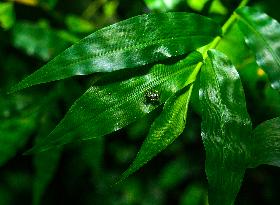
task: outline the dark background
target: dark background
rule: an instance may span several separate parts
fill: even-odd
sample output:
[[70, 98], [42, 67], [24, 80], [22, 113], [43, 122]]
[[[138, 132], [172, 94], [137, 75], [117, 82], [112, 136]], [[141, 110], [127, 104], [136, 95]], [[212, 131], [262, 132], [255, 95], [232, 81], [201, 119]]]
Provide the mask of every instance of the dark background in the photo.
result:
[[[0, 21], [2, 25], [0, 29], [0, 205], [50, 204], [54, 205], [69, 204], [90, 205], [94, 204], [117, 205], [159, 205], [169, 204], [192, 205], [207, 205], [207, 182], [204, 170], [205, 154], [200, 135], [200, 126], [201, 120], [194, 98], [191, 104], [185, 131], [174, 143], [145, 166], [121, 184], [114, 185], [117, 179], [133, 160], [145, 137], [152, 122], [162, 109], [160, 108], [141, 120], [121, 130], [106, 136], [100, 139], [67, 145], [60, 151], [49, 151], [43, 154], [23, 156], [23, 152], [32, 147], [38, 138], [46, 136], [62, 118], [73, 102], [89, 87], [92, 76], [75, 77], [70, 79], [33, 87], [12, 95], [7, 95], [6, 91], [17, 82], [43, 65], [56, 55], [75, 42], [102, 27], [136, 15], [151, 12], [143, 0], [36, 0], [18, 0], [13, 3], [14, 15], [2, 13], [0, 6]], [[235, 52], [236, 59], [232, 59], [240, 74], [244, 87], [247, 100], [247, 105], [254, 127], [265, 120], [278, 116], [280, 112], [280, 98], [278, 93], [270, 88], [266, 75], [252, 62], [247, 62], [240, 52], [239, 48], [231, 48], [228, 52]], [[236, 201], [238, 205], [263, 204], [267, 205], [278, 204], [280, 188], [280, 169], [270, 166], [262, 166], [255, 169], [247, 169], [242, 187]], [[220, 0], [222, 7], [217, 7], [209, 12], [209, 3], [199, 10], [200, 1], [172, 1], [177, 3], [169, 10], [194, 12], [209, 16], [222, 24], [237, 6], [240, 1], [232, 0]], [[280, 17], [279, 8], [280, 4], [278, 0], [255, 1], [251, 0], [250, 4], [264, 11], [279, 21]], [[5, 15], [12, 20], [6, 25]], [[164, 8], [153, 11], [158, 12], [169, 9]], [[244, 46], [243, 53], [250, 52]], [[7, 2], [12, 1], [0, 1], [0, 5]]]

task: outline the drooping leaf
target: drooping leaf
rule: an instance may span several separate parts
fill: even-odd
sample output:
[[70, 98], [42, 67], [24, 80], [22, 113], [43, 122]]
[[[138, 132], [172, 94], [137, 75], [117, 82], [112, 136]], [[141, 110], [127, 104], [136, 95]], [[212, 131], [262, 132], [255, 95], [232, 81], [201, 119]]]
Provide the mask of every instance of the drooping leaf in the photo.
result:
[[135, 17], [104, 28], [90, 35], [66, 50], [44, 66], [23, 80], [12, 88], [11, 92], [19, 90], [33, 85], [66, 78], [77, 75], [85, 75], [97, 72], [109, 72], [126, 68], [131, 68], [144, 65], [168, 58], [173, 56], [177, 56], [188, 53], [210, 42], [215, 37], [220, 34], [220, 27], [212, 20], [196, 14], [182, 13], [175, 13], [155, 14], [149, 14]]
[[279, 44], [280, 40], [280, 24], [274, 19], [273, 19], [266, 14], [259, 11], [253, 8], [246, 7], [242, 7], [236, 11], [238, 18], [238, 24], [241, 30], [245, 36], [247, 45], [255, 52], [257, 64], [267, 73], [269, 78], [271, 82], [271, 86], [275, 89], [280, 90], [280, 48]]
[[101, 86], [93, 86], [88, 89], [85, 94], [76, 101], [60, 123], [40, 145], [34, 147], [34, 151], [42, 151], [50, 148], [54, 146], [59, 146], [77, 140], [84, 140], [99, 137], [120, 129], [150, 112], [163, 103], [174, 93], [195, 80], [195, 75], [191, 75], [197, 72], [195, 66], [202, 58], [201, 54], [197, 52], [193, 52], [186, 58], [172, 65], [165, 65], [159, 64], [152, 67], [148, 74], [131, 78], [129, 80]]
[[12, 33], [13, 31], [13, 43], [15, 47], [20, 49], [30, 56], [34, 56], [38, 57], [43, 60], [48, 60], [56, 55], [72, 43], [60, 36], [58, 32], [41, 23], [35, 24], [28, 22], [17, 22], [14, 27]]
[[278, 117], [273, 119], [266, 121], [262, 123], [253, 130], [252, 139], [252, 160], [250, 164], [251, 167], [255, 167], [264, 164], [272, 165], [280, 167], [280, 117]]
[[0, 27], [5, 28], [3, 29], [8, 29], [12, 27], [15, 21], [15, 17], [13, 3], [9, 2], [7, 3], [0, 3]]
[[245, 170], [247, 167], [250, 156], [250, 150], [247, 149], [250, 142], [251, 126], [251, 122], [247, 113], [245, 99], [241, 82], [238, 74], [231, 62], [224, 54], [216, 50], [211, 50], [207, 53], [209, 57], [202, 69], [200, 81], [200, 99], [202, 111], [202, 137], [206, 153], [206, 172], [209, 184], [209, 205], [232, 205], [241, 185]]
[[166, 102], [164, 106], [163, 111], [160, 115], [154, 122], [151, 127], [148, 135], [140, 149], [135, 159], [132, 164], [123, 174], [120, 180], [120, 182], [136, 171], [144, 165], [174, 141], [183, 131], [185, 127], [188, 106], [192, 90], [192, 84], [191, 86], [179, 91], [179, 92], [170, 97]]

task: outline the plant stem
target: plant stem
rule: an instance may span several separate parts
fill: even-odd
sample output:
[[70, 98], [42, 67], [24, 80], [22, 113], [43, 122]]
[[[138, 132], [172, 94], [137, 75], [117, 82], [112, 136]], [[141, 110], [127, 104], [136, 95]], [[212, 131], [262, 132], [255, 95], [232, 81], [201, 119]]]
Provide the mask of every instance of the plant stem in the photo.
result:
[[[226, 21], [222, 27], [222, 36], [218, 36], [209, 44], [205, 46], [200, 49], [203, 56], [204, 61], [208, 56], [207, 54], [208, 50], [213, 49], [215, 49], [218, 45], [222, 39], [223, 36], [228, 32], [231, 27], [235, 22], [237, 20], [237, 16], [236, 16], [235, 12], [233, 12], [229, 19]], [[242, 0], [241, 2], [236, 9], [246, 6], [248, 4], [249, 0]], [[199, 62], [201, 63], [198, 63], [195, 69], [195, 74], [197, 75], [201, 68], [203, 64], [203, 62]]]

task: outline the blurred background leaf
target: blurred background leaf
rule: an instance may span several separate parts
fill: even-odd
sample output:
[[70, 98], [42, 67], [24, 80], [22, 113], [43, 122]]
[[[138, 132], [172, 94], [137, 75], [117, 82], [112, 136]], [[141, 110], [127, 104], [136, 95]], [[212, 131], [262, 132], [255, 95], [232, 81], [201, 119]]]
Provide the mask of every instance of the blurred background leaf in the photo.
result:
[[[152, 123], [162, 109], [156, 110], [121, 130], [96, 140], [67, 145], [60, 153], [59, 162], [51, 159], [52, 152], [43, 156], [34, 155], [22, 156], [23, 152], [30, 148], [46, 132], [50, 131], [62, 118], [71, 105], [99, 76], [75, 77], [71, 79], [42, 86], [37, 86], [12, 96], [5, 95], [6, 91], [17, 82], [46, 63], [51, 58], [65, 48], [94, 31], [116, 22], [141, 14], [166, 10], [195, 12], [212, 18], [222, 25], [240, 1], [234, 0], [205, 1], [199, 0], [150, 1], [159, 7], [152, 7], [143, 0], [45, 0], [12, 0], [0, 2], [0, 13], [0, 129], [0, 149], [2, 164], [0, 168], [0, 205], [30, 205], [35, 198], [43, 205], [77, 204], [86, 205], [98, 204], [115, 205], [167, 205], [172, 204], [189, 205], [207, 205], [207, 180], [204, 169], [205, 152], [201, 142], [200, 131], [201, 118], [197, 101], [191, 102], [187, 120], [188, 126], [177, 140], [142, 169], [120, 185], [110, 187], [130, 164], [147, 134]], [[235, 25], [217, 48], [221, 51], [225, 52], [238, 69], [245, 91], [247, 107], [254, 127], [265, 121], [280, 116], [280, 94], [271, 88], [267, 75], [255, 62], [254, 56], [242, 39], [242, 34]], [[246, 205], [258, 204], [275, 205], [279, 200], [280, 181], [279, 168], [263, 165], [255, 169], [248, 169], [235, 204]], [[255, 6], [279, 21], [279, 0], [251, 0], [251, 6]], [[26, 42], [21, 41], [19, 46], [15, 46], [15, 37], [26, 38]], [[120, 73], [114, 73], [108, 79], [121, 78]], [[199, 96], [197, 81], [192, 93]], [[28, 53], [28, 46], [32, 46], [33, 54]], [[22, 29], [15, 33], [17, 23]], [[6, 149], [13, 142], [13, 148]], [[49, 173], [42, 171], [51, 169]]]
[[0, 27], [5, 28], [3, 29], [8, 29], [12, 27], [15, 22], [15, 17], [14, 8], [12, 3], [4, 3], [0, 2]]

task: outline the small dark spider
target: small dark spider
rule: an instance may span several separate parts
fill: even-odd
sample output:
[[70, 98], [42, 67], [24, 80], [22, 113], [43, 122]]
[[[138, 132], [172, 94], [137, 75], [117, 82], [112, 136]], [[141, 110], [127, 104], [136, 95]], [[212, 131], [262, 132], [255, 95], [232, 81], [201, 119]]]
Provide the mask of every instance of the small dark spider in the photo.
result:
[[159, 92], [155, 90], [156, 91], [150, 91], [146, 92], [145, 96], [146, 98], [146, 103], [151, 104], [159, 104], [160, 96]]

